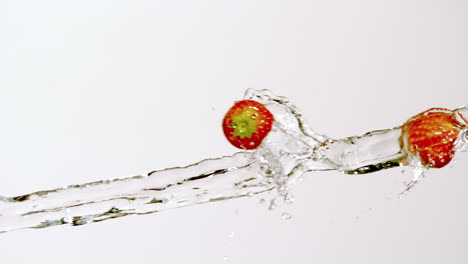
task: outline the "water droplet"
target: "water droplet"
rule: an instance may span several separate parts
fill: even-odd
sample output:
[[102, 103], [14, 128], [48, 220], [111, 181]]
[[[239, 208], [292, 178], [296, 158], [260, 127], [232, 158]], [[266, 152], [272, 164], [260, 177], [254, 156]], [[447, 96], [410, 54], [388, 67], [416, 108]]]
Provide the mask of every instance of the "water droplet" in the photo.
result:
[[260, 205], [261, 204], [263, 204], [267, 201], [266, 200], [262, 198], [262, 199], [259, 200]]
[[292, 215], [286, 212], [284, 212], [282, 213], [282, 217], [284, 220], [288, 220], [292, 218]]
[[277, 199], [275, 199], [277, 198], [273, 199], [270, 201], [269, 210], [274, 210], [277, 206]]
[[284, 196], [284, 200], [286, 204], [290, 204], [294, 203], [295, 199], [294, 201], [294, 196], [292, 194], [288, 193]]

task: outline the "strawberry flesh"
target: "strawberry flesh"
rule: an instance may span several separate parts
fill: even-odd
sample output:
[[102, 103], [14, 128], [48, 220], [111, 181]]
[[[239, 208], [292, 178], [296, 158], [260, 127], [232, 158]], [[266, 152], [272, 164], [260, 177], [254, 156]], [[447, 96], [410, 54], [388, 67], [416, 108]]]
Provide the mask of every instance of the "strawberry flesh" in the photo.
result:
[[453, 117], [452, 111], [448, 109], [438, 108], [432, 108], [411, 118], [403, 125], [402, 142], [407, 152], [412, 155], [417, 156], [421, 159], [422, 164], [431, 168], [441, 168], [447, 165], [452, 159], [455, 152], [453, 148], [460, 130]]

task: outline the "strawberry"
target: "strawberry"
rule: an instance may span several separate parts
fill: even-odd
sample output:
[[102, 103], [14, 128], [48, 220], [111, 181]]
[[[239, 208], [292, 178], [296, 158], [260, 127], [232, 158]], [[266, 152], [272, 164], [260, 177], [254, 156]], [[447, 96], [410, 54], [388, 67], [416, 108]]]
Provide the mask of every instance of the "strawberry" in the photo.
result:
[[415, 156], [419, 156], [423, 165], [432, 168], [442, 168], [450, 162], [454, 155], [454, 143], [461, 129], [453, 117], [453, 111], [442, 108], [432, 108], [409, 119], [402, 127], [402, 136], [401, 140], [403, 145], [408, 153]]
[[249, 150], [257, 148], [270, 131], [274, 120], [273, 116], [269, 110], [261, 103], [251, 100], [242, 100], [235, 103], [227, 112], [223, 120], [223, 130], [226, 137], [231, 144], [240, 149], [249, 149]]

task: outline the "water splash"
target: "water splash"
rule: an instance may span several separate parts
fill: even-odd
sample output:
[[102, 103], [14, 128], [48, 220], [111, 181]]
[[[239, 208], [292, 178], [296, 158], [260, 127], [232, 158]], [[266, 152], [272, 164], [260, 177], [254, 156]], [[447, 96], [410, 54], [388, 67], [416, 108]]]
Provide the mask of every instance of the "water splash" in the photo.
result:
[[415, 187], [417, 183], [421, 181], [426, 175], [429, 169], [428, 167], [423, 165], [420, 158], [416, 156], [409, 156], [409, 157], [406, 161], [406, 165], [407, 165], [409, 169], [409, 173], [412, 175], [412, 179], [406, 184], [406, 188], [399, 194], [399, 197], [402, 198], [411, 190]]
[[455, 150], [458, 151], [468, 151], [468, 126], [460, 131], [459, 137], [457, 139], [455, 143]]
[[[41, 191], [13, 197], [0, 197], [0, 233], [25, 228], [42, 228], [59, 225], [68, 225], [77, 226], [130, 215], [142, 215], [192, 205], [254, 195], [275, 190], [278, 197], [270, 201], [269, 208], [274, 209], [280, 201], [292, 204], [293, 198], [289, 191], [289, 186], [303, 176], [305, 172], [335, 170], [349, 174], [360, 174], [373, 172], [402, 165], [408, 155], [400, 145], [401, 127], [370, 132], [363, 135], [335, 140], [314, 132], [306, 124], [297, 108], [284, 97], [276, 96], [267, 90], [256, 90], [248, 89], [244, 99], [252, 99], [265, 104], [275, 117], [276, 122], [271, 132], [265, 139], [260, 148], [254, 151], [239, 152], [232, 155], [213, 159], [207, 159], [185, 167], [179, 167], [150, 172], [145, 175], [119, 179], [100, 181], [50, 190]], [[464, 151], [468, 149], [468, 133], [465, 128], [458, 141], [457, 148]], [[466, 117], [466, 109], [459, 112], [461, 117]], [[418, 176], [413, 183], [420, 181]]]

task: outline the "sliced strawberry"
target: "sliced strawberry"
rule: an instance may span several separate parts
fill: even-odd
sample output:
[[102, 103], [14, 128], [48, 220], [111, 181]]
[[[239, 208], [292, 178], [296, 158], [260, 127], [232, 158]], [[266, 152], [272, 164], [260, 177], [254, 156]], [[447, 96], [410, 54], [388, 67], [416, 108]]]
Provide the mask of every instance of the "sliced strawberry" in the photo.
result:
[[419, 156], [423, 165], [433, 168], [441, 168], [448, 164], [452, 159], [454, 155], [453, 147], [456, 139], [460, 131], [460, 129], [453, 117], [453, 111], [442, 108], [432, 108], [417, 115], [409, 119], [402, 127], [402, 143], [408, 153], [415, 156]]
[[245, 149], [254, 149], [258, 147], [266, 136], [271, 130], [274, 119], [270, 111], [261, 103], [251, 100], [243, 100], [235, 103], [226, 114], [223, 121], [223, 130], [226, 137], [231, 144], [238, 148]]

